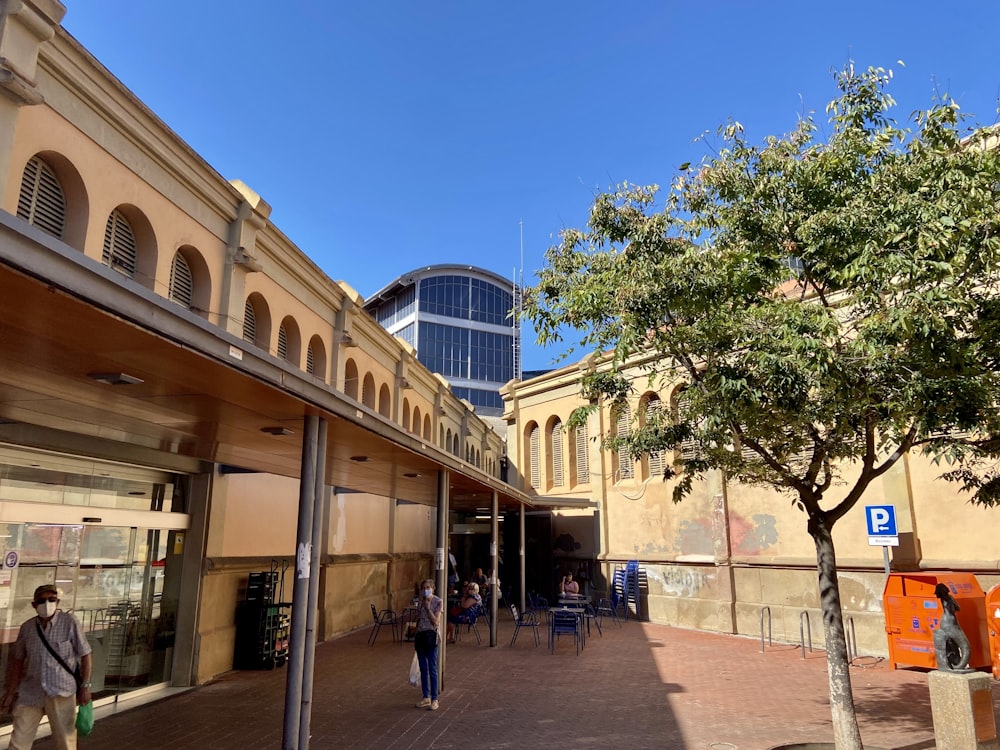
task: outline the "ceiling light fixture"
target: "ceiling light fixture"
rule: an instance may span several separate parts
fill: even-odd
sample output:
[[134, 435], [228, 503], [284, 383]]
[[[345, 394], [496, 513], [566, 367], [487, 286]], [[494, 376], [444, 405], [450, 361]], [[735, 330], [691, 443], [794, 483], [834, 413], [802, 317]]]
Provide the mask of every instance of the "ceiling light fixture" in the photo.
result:
[[123, 372], [115, 373], [88, 373], [87, 377], [99, 382], [111, 385], [130, 385], [144, 383], [143, 379], [129, 375]]
[[402, 475], [406, 478], [417, 478], [421, 475], [420, 474], [415, 472], [407, 472]]
[[285, 436], [294, 434], [294, 431], [288, 428], [279, 426], [269, 426], [261, 428], [261, 432], [277, 436]]
[[368, 456], [360, 455], [352, 456], [351, 455], [350, 460], [356, 462], [367, 462], [371, 460]]

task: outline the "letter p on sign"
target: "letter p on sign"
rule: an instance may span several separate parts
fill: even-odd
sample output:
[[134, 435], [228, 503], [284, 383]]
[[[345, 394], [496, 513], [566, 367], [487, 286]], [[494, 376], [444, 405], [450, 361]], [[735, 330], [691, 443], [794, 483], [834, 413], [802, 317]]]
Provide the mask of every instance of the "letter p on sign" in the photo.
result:
[[866, 506], [866, 513], [869, 536], [897, 536], [895, 513], [894, 506], [887, 505], [885, 506]]

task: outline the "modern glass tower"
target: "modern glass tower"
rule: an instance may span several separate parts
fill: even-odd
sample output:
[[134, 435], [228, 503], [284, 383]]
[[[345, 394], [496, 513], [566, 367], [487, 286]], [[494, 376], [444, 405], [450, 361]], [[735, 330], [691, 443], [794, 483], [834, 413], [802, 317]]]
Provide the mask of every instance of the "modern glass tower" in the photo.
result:
[[405, 340], [416, 350], [418, 360], [429, 369], [447, 378], [455, 395], [470, 402], [481, 416], [501, 416], [503, 409], [499, 388], [520, 374], [520, 327], [514, 312], [517, 289], [513, 282], [485, 269], [466, 265], [443, 264], [424, 267], [402, 275], [365, 300], [365, 308], [389, 332]]

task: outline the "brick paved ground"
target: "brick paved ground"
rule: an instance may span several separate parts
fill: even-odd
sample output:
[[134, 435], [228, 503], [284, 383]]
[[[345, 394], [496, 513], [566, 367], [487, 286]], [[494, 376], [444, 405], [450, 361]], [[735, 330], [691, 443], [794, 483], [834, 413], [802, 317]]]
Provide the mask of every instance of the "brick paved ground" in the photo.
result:
[[[512, 624], [504, 619], [497, 648], [477, 645], [472, 635], [449, 647], [446, 684], [437, 713], [413, 708], [420, 692], [405, 682], [413, 650], [392, 643], [385, 630], [373, 649], [366, 645], [367, 629], [318, 646], [310, 747], [314, 750], [448, 748], [486, 750], [529, 747], [696, 750], [762, 750], [787, 743], [832, 742], [824, 653], [817, 650], [802, 660], [798, 647], [774, 646], [761, 655], [759, 641], [630, 621], [619, 629], [607, 622], [603, 638], [594, 634], [578, 657], [570, 640], [561, 639], [553, 656], [522, 631], [515, 648], [508, 647]], [[286, 670], [233, 673], [201, 688], [99, 719], [93, 735], [80, 741], [80, 750], [207, 750], [281, 749]], [[892, 750], [926, 750], [934, 747], [926, 671], [892, 670], [884, 662], [851, 671], [864, 742]], [[47, 738], [35, 744], [43, 750], [53, 747]], [[994, 683], [995, 705], [1000, 697], [1000, 683]]]

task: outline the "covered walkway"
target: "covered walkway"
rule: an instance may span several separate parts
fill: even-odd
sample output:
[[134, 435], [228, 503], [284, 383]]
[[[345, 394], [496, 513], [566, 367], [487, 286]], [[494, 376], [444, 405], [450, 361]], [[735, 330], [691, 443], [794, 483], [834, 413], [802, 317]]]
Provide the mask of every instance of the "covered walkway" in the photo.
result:
[[[774, 645], [761, 655], [759, 641], [630, 621], [619, 629], [607, 622], [603, 638], [593, 634], [579, 657], [565, 638], [552, 655], [523, 631], [513, 649], [508, 645], [512, 627], [508, 617], [499, 623], [501, 645], [492, 649], [468, 637], [449, 649], [447, 683], [437, 713], [413, 708], [419, 691], [405, 683], [412, 649], [392, 643], [387, 630], [381, 633], [374, 648], [367, 647], [367, 629], [318, 645], [310, 748], [478, 748], [551, 747], [694, 750], [763, 750], [787, 742], [832, 741], [824, 652], [817, 650], [802, 658], [798, 647]], [[154, 703], [99, 718], [94, 734], [79, 744], [84, 750], [116, 750], [139, 747], [149, 750], [272, 750], [281, 747], [285, 673], [281, 669], [270, 672], [235, 672], [212, 683]], [[929, 750], [934, 747], [926, 671], [890, 670], [884, 661], [851, 670], [864, 742], [893, 750]], [[36, 743], [43, 750], [53, 747], [49, 739]], [[1000, 683], [994, 683], [994, 699], [1000, 697]]]

